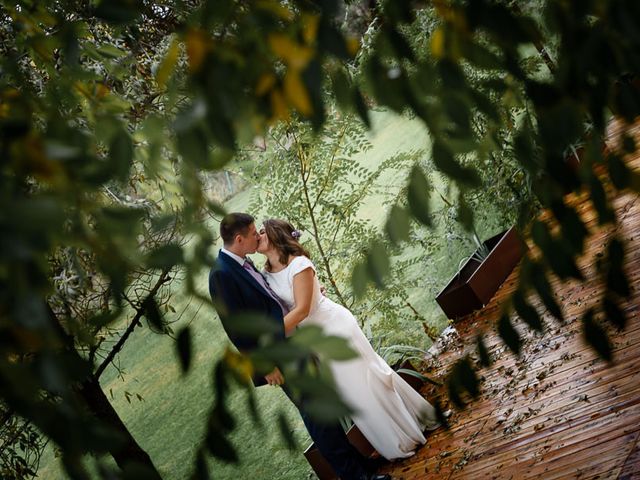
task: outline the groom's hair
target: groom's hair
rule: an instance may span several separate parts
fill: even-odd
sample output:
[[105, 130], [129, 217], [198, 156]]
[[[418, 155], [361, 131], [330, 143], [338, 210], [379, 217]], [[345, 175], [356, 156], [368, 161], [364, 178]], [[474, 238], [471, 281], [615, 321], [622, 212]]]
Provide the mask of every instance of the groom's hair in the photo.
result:
[[244, 213], [228, 213], [220, 223], [220, 236], [222, 237], [224, 245], [228, 245], [232, 244], [236, 235], [240, 234], [244, 236], [247, 232], [250, 225], [256, 221], [251, 215]]

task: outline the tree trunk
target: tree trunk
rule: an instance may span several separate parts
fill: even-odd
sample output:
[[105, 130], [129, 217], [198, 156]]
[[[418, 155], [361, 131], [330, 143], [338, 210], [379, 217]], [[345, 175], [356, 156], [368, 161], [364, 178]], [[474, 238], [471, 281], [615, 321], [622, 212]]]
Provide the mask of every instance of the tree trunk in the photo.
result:
[[[78, 396], [84, 400], [88, 409], [97, 419], [110, 427], [121, 435], [125, 442], [123, 447], [109, 451], [120, 468], [124, 470], [126, 466], [135, 463], [146, 469], [145, 479], [154, 480], [163, 480], [150, 458], [133, 437], [109, 401], [101, 387], [98, 378], [93, 374], [75, 388]], [[72, 337], [66, 332], [50, 305], [46, 303], [51, 324], [64, 344], [64, 348], [73, 354], [77, 355]]]
[[78, 394], [84, 399], [88, 407], [94, 416], [107, 425], [122, 435], [125, 441], [124, 445], [117, 450], [109, 451], [120, 468], [124, 470], [127, 465], [134, 462], [144, 467], [148, 470], [148, 474], [145, 478], [154, 480], [162, 478], [152, 462], [148, 454], [144, 451], [133, 437], [109, 401], [97, 380], [92, 377], [81, 384], [78, 390]]

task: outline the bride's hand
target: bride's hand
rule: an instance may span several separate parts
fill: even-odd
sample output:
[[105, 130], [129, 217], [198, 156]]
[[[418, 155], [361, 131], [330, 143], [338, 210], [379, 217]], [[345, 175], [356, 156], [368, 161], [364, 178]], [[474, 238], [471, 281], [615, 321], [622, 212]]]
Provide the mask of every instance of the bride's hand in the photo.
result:
[[268, 384], [273, 386], [285, 384], [284, 378], [282, 374], [278, 368], [276, 367], [271, 373], [266, 375], [265, 378], [266, 379]]

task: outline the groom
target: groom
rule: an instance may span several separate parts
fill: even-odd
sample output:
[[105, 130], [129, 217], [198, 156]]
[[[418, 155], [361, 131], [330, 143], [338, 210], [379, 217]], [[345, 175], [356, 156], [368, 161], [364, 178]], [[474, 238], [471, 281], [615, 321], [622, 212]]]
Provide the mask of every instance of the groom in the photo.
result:
[[[234, 332], [232, 323], [234, 314], [245, 313], [255, 313], [265, 315], [279, 327], [277, 338], [284, 339], [284, 323], [283, 318], [287, 311], [286, 307], [271, 290], [266, 281], [245, 255], [255, 253], [259, 242], [259, 235], [256, 229], [254, 218], [246, 213], [229, 213], [220, 223], [220, 233], [225, 246], [220, 250], [217, 261], [210, 271], [209, 280], [210, 293], [228, 336], [240, 352], [249, 353], [258, 347], [257, 339]], [[367, 461], [349, 442], [340, 424], [325, 424], [317, 423], [304, 412], [304, 406], [296, 404], [311, 437], [322, 454], [342, 480], [391, 480], [390, 475], [379, 475], [369, 472]], [[285, 379], [279, 369], [274, 370], [262, 378], [256, 376], [253, 380], [256, 387], [266, 384], [275, 385], [285, 385]], [[282, 389], [289, 395], [287, 387]]]

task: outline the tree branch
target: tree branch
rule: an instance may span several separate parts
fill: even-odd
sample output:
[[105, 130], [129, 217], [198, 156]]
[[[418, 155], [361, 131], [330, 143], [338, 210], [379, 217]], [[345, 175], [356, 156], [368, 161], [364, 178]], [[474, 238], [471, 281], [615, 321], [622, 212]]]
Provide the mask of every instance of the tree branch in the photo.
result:
[[[144, 307], [136, 307], [136, 313], [132, 321], [118, 341], [107, 355], [104, 360], [96, 370], [93, 377], [98, 380], [106, 368], [113, 360], [122, 348], [129, 337], [135, 328], [140, 322], [140, 320], [146, 311]], [[162, 272], [157, 281], [143, 302], [138, 305], [144, 305], [147, 299], [153, 298], [162, 285], [168, 281], [169, 268], [162, 271]]]
[[298, 146], [298, 156], [305, 200], [312, 224], [314, 232], [314, 237], [327, 274], [333, 290], [341, 304], [346, 308], [347, 304], [340, 291], [337, 285], [328, 259], [321, 243], [316, 219], [314, 214], [313, 207], [309, 193], [309, 188], [305, 174], [303, 152], [296, 138], [296, 143]]

